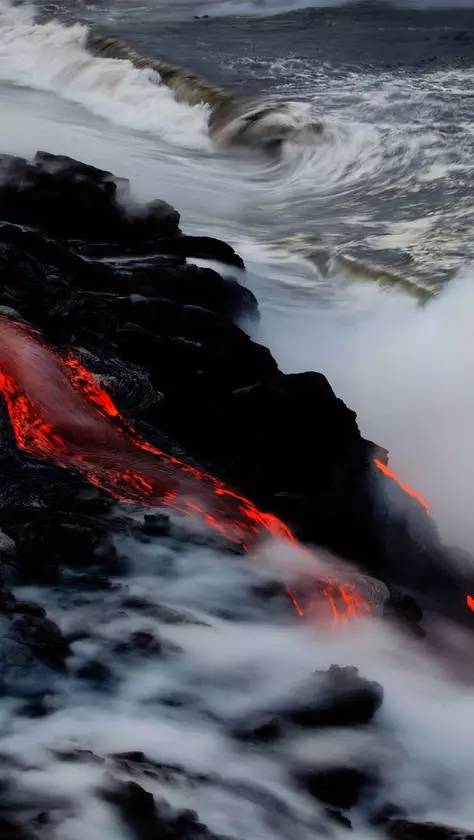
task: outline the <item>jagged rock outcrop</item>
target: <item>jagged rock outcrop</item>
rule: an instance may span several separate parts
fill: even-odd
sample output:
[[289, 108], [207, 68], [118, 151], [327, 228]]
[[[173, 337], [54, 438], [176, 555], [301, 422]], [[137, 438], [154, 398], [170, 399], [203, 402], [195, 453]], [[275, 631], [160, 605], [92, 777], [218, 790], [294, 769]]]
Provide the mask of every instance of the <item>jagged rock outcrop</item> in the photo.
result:
[[[419, 504], [373, 468], [373, 458], [381, 451], [360, 436], [355, 415], [334, 393], [323, 374], [309, 372], [287, 375], [280, 372], [269, 351], [252, 340], [234, 321], [257, 317], [256, 298], [235, 279], [223, 279], [215, 271], [186, 264], [186, 255], [204, 256], [239, 266], [243, 263], [228, 245], [203, 237], [187, 237], [180, 232], [178, 213], [159, 201], [137, 207], [129, 197], [127, 183], [109, 173], [67, 158], [39, 152], [32, 163], [4, 155], [1, 161], [0, 220], [15, 223], [0, 225], [0, 306], [37, 326], [57, 348], [78, 348], [87, 367], [98, 375], [120, 407], [162, 436], [169, 451], [184, 449], [195, 460], [289, 523], [301, 538], [326, 546], [392, 585], [417, 592], [429, 603], [431, 591], [451, 614], [457, 613], [467, 584], [441, 545], [434, 525]], [[376, 484], [388, 486], [396, 504], [384, 504], [383, 493], [373, 493]], [[405, 603], [402, 593], [394, 605]], [[127, 255], [125, 264], [116, 257]]]

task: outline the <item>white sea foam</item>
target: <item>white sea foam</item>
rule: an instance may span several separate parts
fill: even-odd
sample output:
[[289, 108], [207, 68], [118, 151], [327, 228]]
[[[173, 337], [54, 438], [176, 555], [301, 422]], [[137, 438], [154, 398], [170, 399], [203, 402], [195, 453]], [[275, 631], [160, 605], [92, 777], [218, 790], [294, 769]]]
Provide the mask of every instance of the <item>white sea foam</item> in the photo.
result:
[[206, 106], [191, 107], [177, 102], [168, 88], [160, 83], [158, 75], [151, 70], [134, 68], [130, 62], [125, 61], [92, 57], [85, 48], [87, 29], [79, 24], [67, 26], [54, 21], [43, 25], [35, 23], [33, 8], [26, 6], [14, 6], [7, 0], [0, 0], [0, 79], [14, 84], [52, 92], [64, 98], [83, 105], [92, 112], [120, 125], [140, 131], [150, 132], [165, 141], [187, 147], [206, 149], [209, 144], [207, 128], [208, 112]]

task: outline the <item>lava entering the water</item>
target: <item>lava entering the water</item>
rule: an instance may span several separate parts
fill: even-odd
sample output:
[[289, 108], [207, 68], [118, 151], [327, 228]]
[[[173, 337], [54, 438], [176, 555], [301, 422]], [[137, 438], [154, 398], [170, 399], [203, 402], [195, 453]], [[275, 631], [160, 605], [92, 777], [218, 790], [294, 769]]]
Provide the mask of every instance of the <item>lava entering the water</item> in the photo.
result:
[[[170, 506], [181, 514], [197, 516], [227, 539], [249, 550], [265, 534], [284, 541], [306, 555], [310, 554], [298, 541], [287, 525], [271, 513], [260, 511], [250, 500], [229, 488], [220, 480], [164, 452], [140, 436], [122, 416], [108, 394], [100, 387], [93, 375], [76, 357], [69, 355], [64, 359], [41, 339], [37, 331], [26, 325], [2, 316], [0, 320], [0, 390], [5, 399], [17, 446], [35, 457], [51, 459], [61, 466], [79, 471], [92, 483], [106, 491], [118, 500]], [[306, 603], [314, 602], [317, 592], [325, 600], [334, 621], [371, 614], [370, 604], [353, 587], [334, 579], [316, 578], [313, 593], [303, 599], [297, 598], [292, 591], [288, 593], [298, 615], [306, 614]]]
[[428, 503], [421, 493], [409, 485], [404, 483], [397, 474], [379, 459], [374, 459], [374, 463], [377, 469], [396, 483], [400, 488], [404, 492], [409, 496], [415, 499], [421, 506], [428, 515], [432, 512]]

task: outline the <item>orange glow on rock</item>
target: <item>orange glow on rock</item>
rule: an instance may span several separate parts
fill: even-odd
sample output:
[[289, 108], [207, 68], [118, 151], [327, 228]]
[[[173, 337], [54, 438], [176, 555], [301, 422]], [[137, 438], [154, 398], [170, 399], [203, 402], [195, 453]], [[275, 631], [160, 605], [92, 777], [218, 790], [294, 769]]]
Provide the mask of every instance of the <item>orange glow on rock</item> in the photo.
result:
[[381, 461], [378, 459], [374, 459], [374, 463], [378, 470], [391, 479], [399, 486], [401, 490], [418, 502], [428, 515], [431, 512], [430, 507], [423, 495], [409, 485], [405, 484], [394, 471]]
[[[51, 459], [61, 466], [78, 471], [92, 484], [104, 490], [118, 500], [168, 506], [181, 514], [199, 518], [228, 540], [251, 550], [261, 537], [268, 535], [288, 543], [298, 550], [313, 557], [298, 541], [288, 526], [273, 514], [261, 511], [247, 498], [228, 487], [219, 479], [168, 454], [141, 437], [129, 422], [122, 416], [110, 397], [100, 386], [93, 374], [74, 356], [63, 358], [42, 340], [34, 328], [0, 316], [0, 390], [5, 400], [18, 448], [37, 458]], [[290, 589], [288, 594], [298, 615], [302, 617], [308, 612], [306, 605], [323, 598], [329, 606], [333, 621], [344, 621], [371, 613], [370, 605], [354, 588], [336, 580], [322, 580], [315, 576], [314, 589], [302, 603]]]
[[314, 585], [309, 593], [305, 594], [303, 598], [297, 596], [291, 588], [286, 590], [298, 616], [301, 617], [316, 618], [321, 611], [321, 600], [325, 603], [333, 625], [343, 624], [353, 619], [368, 617], [373, 613], [369, 603], [357, 590], [354, 585], [334, 579], [320, 578]]

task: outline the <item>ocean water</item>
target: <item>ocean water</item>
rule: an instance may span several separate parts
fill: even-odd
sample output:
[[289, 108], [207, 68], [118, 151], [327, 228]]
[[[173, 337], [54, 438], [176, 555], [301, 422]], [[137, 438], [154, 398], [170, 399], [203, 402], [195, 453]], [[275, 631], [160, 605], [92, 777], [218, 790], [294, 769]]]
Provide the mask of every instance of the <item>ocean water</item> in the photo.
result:
[[[141, 200], [161, 197], [180, 209], [184, 231], [217, 236], [230, 242], [246, 260], [245, 281], [258, 296], [263, 316], [256, 337], [268, 344], [284, 370], [322, 369], [339, 395], [358, 412], [361, 433], [391, 449], [391, 464], [428, 497], [443, 537], [469, 550], [473, 548], [472, 500], [474, 398], [472, 337], [474, 221], [474, 3], [470, 1], [340, 2], [115, 0], [29, 5], [0, 0], [0, 152], [31, 156], [38, 148], [76, 157], [129, 178], [133, 194]], [[62, 627], [94, 625], [98, 633], [74, 646], [75, 665], [93, 656], [108, 658], [111, 638], [147, 628], [182, 650], [155, 669], [145, 663], [117, 664], [114, 696], [84, 691], [73, 679], [58, 685], [57, 712], [38, 722], [19, 717], [15, 706], [3, 705], [0, 749], [20, 761], [17, 776], [35, 798], [54, 788], [58, 800], [70, 803], [53, 831], [58, 839], [127, 837], [109, 809], [95, 794], [105, 775], [103, 766], [65, 763], [56, 756], [69, 748], [92, 749], [103, 757], [122, 750], [144, 749], [152, 759], [185, 766], [188, 772], [219, 775], [225, 782], [190, 784], [151, 782], [153, 792], [182, 807], [194, 807], [213, 830], [244, 840], [286, 839], [297, 824], [299, 838], [324, 836], [325, 815], [293, 784], [292, 767], [315, 758], [329, 763], [363, 754], [382, 774], [380, 802], [397, 799], [413, 818], [439, 820], [473, 831], [474, 813], [469, 784], [473, 771], [473, 694], [470, 682], [458, 683], [429, 652], [372, 621], [334, 632], [267, 614], [251, 594], [255, 585], [276, 572], [266, 555], [250, 566], [190, 543], [141, 545], [129, 541], [119, 546], [134, 570], [121, 585], [153, 602], [192, 612], [201, 625], [170, 625], [155, 616], [120, 615], [119, 596], [112, 591], [105, 606], [90, 595], [78, 606], [53, 589], [23, 593], [43, 602]], [[208, 134], [209, 107], [178, 103], [153, 72], [87, 53], [87, 26], [124, 38], [142, 52], [190, 67], [222, 87], [252, 96], [290, 101], [290, 120], [301, 126], [316, 114], [324, 129], [312, 143], [286, 142], [278, 160], [250, 150], [215, 148]], [[312, 671], [333, 663], [359, 665], [363, 673], [385, 685], [386, 699], [377, 731], [294, 736], [275, 752], [248, 750], [226, 737], [233, 718], [289, 690]], [[354, 815], [354, 837], [377, 838], [364, 805]], [[166, 697], [182, 694], [191, 699], [182, 705], [167, 704]], [[471, 641], [460, 636], [452, 646], [461, 652], [470, 649]], [[287, 557], [278, 573], [291, 578], [292, 558]]]

